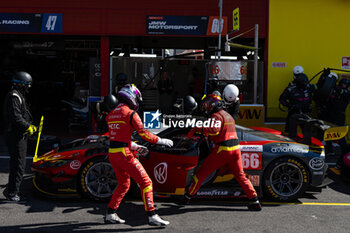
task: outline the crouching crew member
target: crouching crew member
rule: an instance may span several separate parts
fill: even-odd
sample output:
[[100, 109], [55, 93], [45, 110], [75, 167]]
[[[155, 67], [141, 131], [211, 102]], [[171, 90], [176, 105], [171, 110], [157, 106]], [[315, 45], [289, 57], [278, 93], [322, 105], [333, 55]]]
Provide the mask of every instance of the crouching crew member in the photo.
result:
[[150, 142], [171, 147], [173, 145], [173, 141], [156, 136], [143, 128], [142, 122], [136, 110], [138, 109], [139, 103], [142, 99], [141, 92], [133, 85], [128, 84], [119, 91], [117, 97], [120, 103], [118, 106], [107, 115], [106, 120], [108, 125], [110, 142], [109, 153], [109, 160], [113, 168], [118, 181], [118, 185], [114, 192], [110, 201], [105, 219], [105, 223], [122, 223], [126, 222], [118, 216], [116, 212], [123, 198], [129, 189], [130, 185], [130, 176], [139, 184], [144, 205], [145, 211], [147, 212], [149, 225], [162, 226], [168, 225], [170, 223], [162, 219], [155, 213], [155, 209], [153, 201], [153, 193], [152, 182], [143, 166], [132, 152], [131, 150], [137, 150], [142, 146], [131, 142], [131, 136], [134, 128], [142, 138]]

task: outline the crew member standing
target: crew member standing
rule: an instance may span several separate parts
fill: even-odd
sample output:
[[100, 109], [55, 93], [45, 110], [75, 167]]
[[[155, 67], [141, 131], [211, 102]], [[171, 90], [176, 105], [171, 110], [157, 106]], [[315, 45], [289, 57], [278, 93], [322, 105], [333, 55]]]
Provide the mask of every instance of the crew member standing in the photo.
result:
[[296, 75], [294, 81], [293, 80], [294, 85], [290, 85], [286, 87], [282, 94], [280, 95], [279, 100], [280, 104], [288, 108], [288, 114], [286, 119], [285, 130], [286, 134], [290, 131], [289, 127], [291, 116], [295, 114], [303, 114], [310, 115], [312, 108], [312, 101], [313, 95], [317, 88], [316, 85], [310, 84], [308, 78], [304, 73], [299, 73], [301, 74]]
[[237, 86], [233, 84], [229, 84], [224, 88], [223, 93], [224, 109], [229, 113], [231, 114], [235, 121], [237, 121], [239, 115], [240, 107], [240, 100], [238, 96], [239, 94], [239, 90]]
[[168, 146], [173, 146], [173, 141], [159, 137], [144, 129], [141, 119], [136, 111], [139, 107], [139, 103], [142, 99], [141, 92], [133, 85], [128, 84], [121, 89], [118, 94], [119, 105], [107, 115], [106, 120], [108, 125], [110, 142], [109, 153], [109, 160], [113, 168], [118, 181], [118, 185], [111, 198], [105, 218], [105, 223], [123, 223], [126, 221], [119, 218], [116, 212], [123, 198], [129, 189], [130, 185], [130, 176], [137, 182], [140, 187], [142, 199], [144, 204], [145, 211], [147, 212], [149, 225], [162, 226], [168, 225], [170, 223], [162, 219], [155, 213], [155, 209], [153, 201], [153, 193], [152, 182], [143, 166], [132, 152], [132, 150], [148, 150], [143, 146], [139, 145], [131, 141], [131, 136], [134, 128], [142, 138], [152, 143]]
[[28, 136], [32, 135], [38, 130], [32, 123], [32, 117], [27, 104], [25, 95], [29, 92], [29, 88], [31, 87], [32, 79], [31, 75], [25, 72], [17, 72], [12, 79], [12, 88], [8, 93], [5, 99], [4, 106], [4, 110], [5, 130], [4, 134], [6, 143], [10, 156], [10, 169], [7, 187], [4, 191], [4, 195], [9, 201], [18, 202], [24, 199], [19, 194], [21, 182], [22, 182], [25, 169], [25, 165], [27, 149], [27, 144]]
[[188, 137], [193, 137], [194, 133], [198, 132], [209, 136], [209, 140], [214, 144], [213, 148], [208, 156], [199, 167], [193, 177], [192, 182], [184, 196], [184, 203], [188, 203], [193, 195], [195, 195], [205, 178], [220, 167], [227, 166], [233, 173], [238, 182], [249, 199], [248, 210], [261, 211], [261, 206], [257, 194], [253, 186], [243, 171], [240, 148], [235, 126], [235, 122], [231, 115], [222, 109], [223, 105], [221, 98], [216, 95], [211, 94], [204, 98], [201, 104], [201, 111], [214, 122], [219, 121], [220, 124], [215, 123], [213, 127], [208, 127], [194, 128], [188, 133]]

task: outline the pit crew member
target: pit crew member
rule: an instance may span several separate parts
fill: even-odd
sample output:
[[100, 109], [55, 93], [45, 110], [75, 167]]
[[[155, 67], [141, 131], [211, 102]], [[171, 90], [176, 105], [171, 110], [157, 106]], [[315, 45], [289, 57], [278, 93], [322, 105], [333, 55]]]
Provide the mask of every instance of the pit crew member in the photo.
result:
[[155, 213], [155, 209], [153, 201], [153, 193], [152, 182], [143, 166], [132, 152], [132, 150], [145, 149], [145, 147], [131, 142], [131, 135], [134, 128], [142, 138], [150, 142], [171, 147], [173, 145], [173, 141], [159, 137], [144, 129], [141, 119], [136, 111], [139, 107], [139, 103], [142, 99], [141, 93], [136, 86], [128, 84], [119, 91], [117, 97], [120, 103], [118, 106], [107, 115], [106, 120], [108, 125], [110, 141], [109, 154], [109, 160], [115, 172], [118, 181], [118, 185], [111, 198], [105, 218], [105, 223], [124, 223], [125, 221], [118, 216], [116, 212], [123, 198], [129, 189], [130, 185], [130, 176], [139, 184], [144, 205], [145, 211], [147, 212], [149, 225], [162, 226], [168, 225], [170, 223], [162, 219]]
[[186, 192], [184, 196], [184, 203], [188, 204], [191, 198], [198, 190], [206, 177], [219, 168], [228, 165], [229, 168], [233, 173], [238, 182], [241, 186], [249, 199], [248, 210], [261, 211], [261, 205], [258, 199], [256, 191], [249, 180], [246, 176], [243, 170], [238, 138], [236, 133], [235, 122], [230, 114], [223, 110], [223, 103], [220, 97], [216, 95], [210, 94], [204, 98], [201, 104], [201, 109], [202, 113], [213, 120], [221, 122], [220, 124], [214, 124], [214, 127], [208, 127], [194, 128], [186, 135], [191, 138], [193, 137], [194, 133], [199, 132], [209, 137], [209, 141], [212, 142], [213, 146], [209, 155], [203, 162], [196, 171], [191, 184]]

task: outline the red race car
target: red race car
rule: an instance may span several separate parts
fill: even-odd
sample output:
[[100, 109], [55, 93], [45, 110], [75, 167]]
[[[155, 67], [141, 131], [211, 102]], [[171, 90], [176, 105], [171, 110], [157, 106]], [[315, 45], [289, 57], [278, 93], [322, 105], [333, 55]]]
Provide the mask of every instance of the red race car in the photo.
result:
[[[237, 126], [237, 134], [240, 140], [243, 166], [248, 177], [258, 192], [260, 196], [266, 196], [275, 200], [292, 200], [297, 198], [309, 188], [321, 185], [324, 178], [327, 167], [323, 145], [319, 140], [312, 138], [310, 145], [303, 144], [284, 136], [278, 131], [263, 128], [253, 129]], [[36, 173], [33, 182], [36, 189], [45, 194], [59, 196], [83, 195], [96, 199], [109, 199], [114, 190], [118, 184], [111, 166], [109, 162], [107, 153], [109, 144], [108, 135], [92, 135], [61, 146], [39, 157], [39, 161], [32, 164], [32, 170]], [[194, 170], [209, 153], [209, 145], [205, 137], [195, 137], [190, 139], [185, 137], [189, 129], [171, 129], [163, 130], [157, 135], [174, 140], [174, 146], [170, 148], [139, 141], [138, 143], [149, 147], [149, 155], [139, 158], [153, 182], [155, 196], [169, 197], [183, 195], [185, 188], [189, 183]], [[218, 198], [245, 197], [240, 187], [228, 170], [224, 167], [209, 175], [195, 197]], [[129, 192], [138, 192], [136, 184]]]

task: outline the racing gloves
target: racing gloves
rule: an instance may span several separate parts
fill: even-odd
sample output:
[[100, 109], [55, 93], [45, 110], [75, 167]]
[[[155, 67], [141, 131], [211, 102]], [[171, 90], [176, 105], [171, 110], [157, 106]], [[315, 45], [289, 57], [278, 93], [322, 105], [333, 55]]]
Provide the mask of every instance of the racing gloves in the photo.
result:
[[172, 147], [173, 145], [173, 141], [169, 139], [163, 138], [158, 137], [158, 140], [156, 144], [168, 146], [166, 147]]
[[36, 131], [37, 133], [37, 127], [33, 125], [31, 125], [27, 128], [26, 133], [30, 136], [32, 136]]
[[140, 145], [136, 144], [138, 143], [132, 142], [131, 143], [130, 149], [133, 150], [137, 151], [140, 156], [146, 156], [149, 152], [148, 148], [144, 146]]
[[200, 134], [200, 129], [196, 128], [192, 128], [194, 129], [191, 129], [187, 135], [188, 138], [192, 138], [194, 135], [195, 134]]

